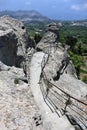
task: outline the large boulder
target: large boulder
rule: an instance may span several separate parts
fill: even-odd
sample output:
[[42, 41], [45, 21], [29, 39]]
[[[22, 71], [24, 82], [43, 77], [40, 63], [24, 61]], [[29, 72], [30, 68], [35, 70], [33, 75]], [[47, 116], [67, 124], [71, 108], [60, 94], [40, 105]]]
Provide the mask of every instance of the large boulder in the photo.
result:
[[37, 50], [44, 50], [44, 48], [48, 48], [46, 47], [54, 45], [58, 42], [59, 38], [59, 32], [61, 24], [52, 23], [48, 25], [47, 24], [47, 28], [45, 33], [43, 37], [39, 43], [37, 45]]
[[23, 66], [24, 63], [26, 58], [26, 51], [29, 46], [32, 47], [33, 47], [33, 43], [31, 39], [28, 35], [24, 26], [23, 23], [8, 16], [4, 16], [0, 18], [0, 61], [1, 61], [5, 64], [10, 66], [14, 66], [13, 65], [18, 67]]
[[0, 33], [0, 61], [1, 61], [5, 64], [9, 65], [10, 66], [17, 64], [16, 63], [17, 53], [16, 55], [17, 49], [17, 39], [15, 34], [12, 29], [7, 29], [9, 30], [3, 31]]

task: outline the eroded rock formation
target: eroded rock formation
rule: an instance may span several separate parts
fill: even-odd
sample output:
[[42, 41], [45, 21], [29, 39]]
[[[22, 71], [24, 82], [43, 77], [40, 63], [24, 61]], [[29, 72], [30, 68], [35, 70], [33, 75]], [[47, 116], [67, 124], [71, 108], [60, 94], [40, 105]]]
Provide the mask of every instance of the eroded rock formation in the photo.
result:
[[[53, 105], [56, 111], [57, 111], [58, 108], [61, 113], [64, 113], [70, 117], [70, 116], [74, 118], [71, 120], [75, 120], [75, 123], [71, 123], [74, 125], [74, 124], [78, 126], [79, 127], [78, 129], [86, 129], [87, 127], [87, 114], [86, 116], [87, 110], [87, 97], [86, 99], [87, 91], [87, 84], [84, 83], [77, 78], [76, 74], [75, 69], [68, 53], [68, 51], [69, 47], [67, 46], [63, 47], [60, 43], [56, 41], [56, 37], [54, 41], [55, 42], [51, 42], [52, 35], [54, 37], [53, 34], [59, 30], [57, 29], [56, 24], [54, 25], [50, 25], [50, 29], [48, 29], [47, 35], [44, 37], [42, 39], [38, 45], [36, 46], [42, 50], [46, 53], [45, 55], [49, 54], [48, 55], [47, 61], [45, 57], [44, 56], [42, 63], [41, 86], [44, 86], [45, 100], [51, 99], [50, 100], [50, 101]], [[45, 40], [49, 39], [48, 42]], [[52, 34], [51, 36], [50, 34], [51, 32]], [[56, 35], [57, 37], [57, 32]], [[51, 28], [52, 26], [52, 30]], [[69, 105], [66, 105], [67, 104]]]
[[8, 16], [4, 16], [0, 18], [0, 130], [43, 130], [42, 123], [42, 115], [41, 115], [38, 107], [35, 101], [31, 90], [28, 83], [27, 78], [25, 75], [24, 71], [26, 71], [26, 67], [23, 72], [23, 68], [26, 66], [27, 54], [27, 50], [30, 50], [34, 45], [34, 44], [33, 40], [29, 37], [23, 24], [17, 20], [14, 19]]
[[30, 38], [29, 37], [24, 26], [22, 22], [19, 22], [19, 21], [12, 18], [8, 16], [4, 16], [0, 18], [0, 61], [1, 61], [7, 65], [13, 66], [12, 65], [20, 67], [21, 65], [22, 67], [25, 61], [27, 48], [35, 46], [34, 45], [34, 43], [32, 39]]
[[46, 48], [50, 45], [51, 46], [57, 43], [59, 38], [59, 30], [61, 25], [60, 24], [52, 23], [53, 24], [49, 24], [47, 27], [46, 32], [40, 42], [38, 43], [37, 48], [39, 50], [44, 50], [42, 49], [46, 50]]
[[[75, 105], [86, 111], [86, 107], [81, 106], [75, 101], [73, 102], [73, 98], [70, 97], [70, 95], [75, 98], [86, 103], [87, 95], [87, 85], [81, 81], [77, 79], [74, 67], [69, 57], [67, 50], [68, 50], [68, 46], [63, 47], [61, 43], [58, 42], [59, 36], [59, 25], [54, 23], [49, 25], [48, 26], [45, 34], [41, 41], [38, 44], [36, 48], [41, 51], [41, 50], [44, 52], [39, 52], [35, 51], [35, 44], [33, 40], [29, 37], [23, 24], [20, 22], [8, 16], [0, 17], [0, 118], [0, 130], [61, 130], [79, 130], [83, 129], [83, 127], [78, 120], [76, 120], [75, 116], [78, 117], [78, 115], [70, 110], [66, 105], [67, 103], [71, 108], [75, 107], [72, 103], [76, 103]], [[47, 107], [47, 105], [44, 101], [51, 101]], [[74, 110], [77, 112], [82, 113], [76, 109]], [[43, 88], [44, 92], [39, 89]], [[52, 111], [51, 111], [48, 106], [51, 107]], [[57, 86], [55, 89], [54, 85]], [[72, 121], [75, 125], [73, 126]], [[71, 121], [69, 123], [68, 119]]]

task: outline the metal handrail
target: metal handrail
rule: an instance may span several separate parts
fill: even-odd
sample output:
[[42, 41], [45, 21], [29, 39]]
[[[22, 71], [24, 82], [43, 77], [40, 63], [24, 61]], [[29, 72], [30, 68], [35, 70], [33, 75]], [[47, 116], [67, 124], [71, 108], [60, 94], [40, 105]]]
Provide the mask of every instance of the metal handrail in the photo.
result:
[[[47, 76], [46, 75], [44, 69], [43, 71], [43, 67], [42, 69], [43, 77], [45, 76], [46, 80], [53, 86], [55, 87], [68, 96], [73, 99], [87, 106], [87, 103], [84, 102], [79, 100], [79, 99], [76, 98], [71, 95], [60, 88], [48, 80]], [[44, 66], [45, 66], [47, 62], [46, 62]], [[41, 66], [42, 67], [42, 63]], [[44, 60], [44, 57], [43, 58]], [[48, 62], [48, 59], [47, 60]], [[43, 60], [42, 59], [42, 61], [43, 61]]]
[[[80, 103], [85, 106], [87, 107], [87, 103], [84, 102], [74, 97], [68, 93], [63, 90], [62, 89], [51, 82], [49, 81], [45, 73], [44, 68], [48, 61], [50, 55], [48, 53], [48, 56], [47, 61], [46, 61], [45, 61], [45, 57], [44, 55], [41, 65], [42, 71], [42, 78], [51, 85], [53, 86], [59, 90], [68, 97], [68, 99], [65, 100], [67, 101], [69, 99], [69, 100], [72, 99], [78, 102], [79, 103]], [[73, 105], [78, 109], [85, 113], [86, 115], [87, 113], [87, 112], [86, 112], [77, 106], [73, 103], [72, 105]], [[76, 111], [73, 109], [73, 111], [81, 116], [87, 121], [87, 119], [85, 118]], [[71, 110], [71, 107], [67, 105], [66, 108], [68, 106]], [[85, 124], [84, 126], [87, 128], [87, 126]], [[44, 60], [45, 62], [44, 64]], [[55, 46], [54, 45], [54, 47], [55, 47]], [[63, 95], [62, 96], [63, 98]], [[65, 99], [65, 98], [64, 97], [64, 99]], [[83, 124], [84, 124], [84, 123], [83, 122]]]
[[[53, 108], [56, 113], [57, 113], [58, 117], [60, 117], [60, 116], [57, 111], [58, 108], [57, 107], [50, 98], [46, 96], [48, 94], [44, 91], [45, 90], [41, 88], [41, 84], [40, 87], [42, 93], [43, 97], [43, 98], [45, 102], [48, 106], [52, 112], [53, 112], [52, 108], [48, 105], [50, 104]], [[49, 104], [45, 101], [47, 100], [49, 103]], [[45, 97], [44, 95], [45, 93]]]

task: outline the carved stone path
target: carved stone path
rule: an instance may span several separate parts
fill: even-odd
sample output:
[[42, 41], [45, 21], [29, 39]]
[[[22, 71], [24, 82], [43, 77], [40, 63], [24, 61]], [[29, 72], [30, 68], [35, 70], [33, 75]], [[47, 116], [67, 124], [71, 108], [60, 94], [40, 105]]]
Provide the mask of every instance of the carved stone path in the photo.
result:
[[61, 116], [60, 119], [55, 112], [53, 114], [51, 111], [44, 101], [40, 88], [39, 81], [40, 76], [41, 72], [41, 64], [44, 54], [43, 52], [38, 52], [34, 54], [31, 62], [30, 75], [30, 86], [35, 100], [40, 110], [43, 120], [43, 126], [45, 129], [46, 130], [61, 130], [59, 129], [64, 130], [75, 130], [74, 128], [69, 122], [65, 116]]

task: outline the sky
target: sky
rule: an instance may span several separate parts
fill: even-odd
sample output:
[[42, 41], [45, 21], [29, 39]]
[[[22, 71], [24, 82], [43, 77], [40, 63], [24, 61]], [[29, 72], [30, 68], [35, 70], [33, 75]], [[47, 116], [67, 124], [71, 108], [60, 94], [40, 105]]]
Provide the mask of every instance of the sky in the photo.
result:
[[0, 8], [1, 12], [3, 10], [34, 10], [38, 11], [45, 16], [46, 16], [52, 19], [63, 20], [74, 20], [87, 19], [87, 0], [0, 0]]

